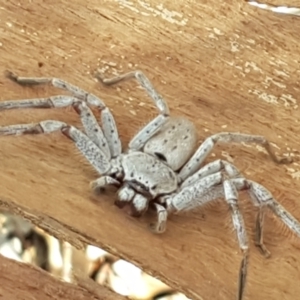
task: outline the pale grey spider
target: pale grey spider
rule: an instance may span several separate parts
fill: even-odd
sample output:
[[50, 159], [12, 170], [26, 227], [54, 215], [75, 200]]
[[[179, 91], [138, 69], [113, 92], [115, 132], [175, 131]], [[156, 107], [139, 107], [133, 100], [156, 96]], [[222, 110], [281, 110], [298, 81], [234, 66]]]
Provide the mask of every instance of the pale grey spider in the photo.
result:
[[[182, 117], [170, 117], [167, 103], [163, 99], [156, 91], [145, 75], [139, 71], [135, 71], [110, 79], [102, 80], [104, 84], [110, 85], [128, 79], [135, 78], [153, 100], [159, 111], [159, 115], [142, 128], [129, 143], [129, 149], [123, 152], [117, 128], [113, 117], [110, 111], [98, 97], [62, 80], [54, 78], [34, 78], [20, 77], [8, 72], [7, 76], [19, 84], [24, 85], [50, 84], [57, 88], [71, 92], [73, 96], [63, 95], [37, 99], [15, 100], [4, 101], [0, 102], [0, 110], [23, 108], [54, 108], [72, 106], [79, 115], [85, 130], [86, 135], [74, 127], [60, 121], [48, 120], [33, 124], [22, 124], [0, 127], [0, 135], [14, 135], [48, 133], [59, 131], [72, 140], [83, 155], [99, 173], [100, 177], [91, 183], [92, 189], [98, 192], [110, 185], [118, 187], [118, 198], [114, 203], [120, 207], [126, 207], [131, 215], [138, 217], [145, 213], [150, 205], [157, 211], [157, 222], [151, 225], [151, 229], [157, 233], [163, 233], [166, 228], [167, 215], [171, 213], [191, 210], [217, 199], [224, 198], [230, 208], [234, 227], [236, 231], [238, 241], [243, 257], [240, 268], [237, 300], [243, 299], [247, 271], [248, 257], [248, 241], [243, 218], [238, 205], [238, 191], [247, 190], [251, 197], [253, 204], [260, 208], [257, 215], [256, 236], [256, 244], [266, 256], [270, 255], [263, 242], [263, 221], [266, 208], [270, 209], [276, 215], [293, 231], [300, 237], [300, 223], [276, 201], [268, 190], [259, 184], [243, 177], [234, 165], [224, 160], [217, 160], [204, 165], [205, 160], [217, 142], [234, 143], [256, 143], [264, 147], [274, 161], [278, 163], [290, 163], [288, 158], [277, 158], [266, 138], [262, 136], [223, 132], [208, 137], [195, 151], [197, 144], [197, 134], [193, 123]], [[101, 111], [101, 129], [89, 106], [94, 106]]]

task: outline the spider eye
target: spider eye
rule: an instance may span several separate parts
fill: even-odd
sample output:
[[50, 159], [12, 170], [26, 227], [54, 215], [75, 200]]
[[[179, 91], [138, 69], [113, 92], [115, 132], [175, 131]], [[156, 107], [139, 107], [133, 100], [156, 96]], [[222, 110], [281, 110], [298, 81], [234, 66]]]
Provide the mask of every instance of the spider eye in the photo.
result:
[[161, 160], [166, 162], [168, 160], [166, 158], [163, 154], [156, 152], [154, 153], [157, 158]]

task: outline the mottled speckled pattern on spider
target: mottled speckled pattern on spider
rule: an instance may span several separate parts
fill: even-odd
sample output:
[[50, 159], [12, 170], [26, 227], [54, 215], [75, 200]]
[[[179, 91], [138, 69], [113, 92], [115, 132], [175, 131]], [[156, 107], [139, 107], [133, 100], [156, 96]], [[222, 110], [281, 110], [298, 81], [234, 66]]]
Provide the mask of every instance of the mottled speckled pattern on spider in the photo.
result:
[[[158, 110], [159, 114], [138, 132], [129, 143], [128, 149], [123, 150], [115, 121], [109, 109], [98, 97], [60, 79], [52, 78], [39, 78], [19, 77], [10, 72], [6, 73], [9, 78], [22, 85], [50, 84], [57, 88], [69, 91], [73, 96], [63, 95], [38, 99], [12, 100], [0, 102], [0, 110], [24, 108], [54, 108], [72, 106], [79, 116], [85, 129], [85, 133], [63, 122], [54, 120], [46, 120], [36, 124], [22, 124], [0, 127], [0, 135], [14, 135], [48, 133], [59, 131], [74, 142], [76, 146], [83, 155], [98, 172], [100, 177], [91, 183], [93, 191], [102, 192], [109, 184], [118, 188], [115, 204], [121, 208], [125, 208], [133, 216], [138, 217], [142, 215], [151, 207], [157, 211], [157, 222], [149, 226], [154, 233], [163, 233], [166, 228], [167, 216], [171, 213], [191, 210], [198, 208], [211, 201], [223, 198], [230, 208], [233, 224], [236, 231], [238, 242], [243, 254], [239, 275], [237, 299], [241, 300], [243, 296], [247, 272], [248, 256], [248, 240], [243, 217], [239, 209], [238, 200], [238, 191], [245, 190], [250, 194], [253, 204], [259, 208], [256, 227], [256, 244], [265, 256], [269, 256], [269, 252], [265, 247], [263, 241], [263, 224], [265, 210], [269, 209], [276, 215], [293, 231], [300, 237], [300, 223], [275, 200], [272, 195], [265, 187], [244, 177], [235, 166], [225, 160], [218, 160], [205, 164], [205, 160], [210, 153], [216, 143], [255, 143], [263, 146], [276, 163], [289, 163], [290, 159], [277, 157], [265, 137], [261, 136], [224, 132], [210, 136], [197, 148], [197, 133], [193, 123], [183, 117], [170, 117], [168, 105], [156, 91], [145, 75], [139, 71], [135, 71], [110, 79], [101, 80], [104, 84], [109, 85], [133, 78], [135, 78], [153, 100]], [[98, 123], [89, 106], [97, 107], [101, 113], [101, 127]]]

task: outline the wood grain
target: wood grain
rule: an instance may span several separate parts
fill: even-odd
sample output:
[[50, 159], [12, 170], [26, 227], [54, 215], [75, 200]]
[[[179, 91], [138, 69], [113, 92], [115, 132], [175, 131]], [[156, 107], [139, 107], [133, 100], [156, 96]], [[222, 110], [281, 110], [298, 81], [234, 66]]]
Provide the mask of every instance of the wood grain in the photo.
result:
[[[167, 101], [174, 115], [184, 115], [194, 121], [198, 128], [200, 141], [210, 134], [226, 130], [264, 135], [278, 147], [278, 152], [293, 155], [295, 159], [299, 158], [300, 143], [298, 138], [299, 130], [299, 43], [300, 21], [294, 17], [277, 15], [257, 9], [239, 0], [219, 1], [154, 1], [58, 1], [25, 1], [21, 3], [4, 0], [0, 6], [0, 73], [7, 69], [24, 76], [53, 76], [62, 78], [96, 94], [104, 100], [114, 113], [124, 147], [136, 131], [157, 113], [151, 101], [134, 81], [114, 87], [103, 87], [93, 79], [92, 72], [106, 67], [106, 76], [139, 68], [144, 71]], [[98, 176], [76, 151], [74, 146], [59, 133], [46, 136], [1, 137], [0, 145], [0, 197], [3, 206], [13, 206], [18, 213], [34, 211], [33, 221], [37, 224], [54, 220], [56, 225], [47, 225], [57, 236], [75, 240], [70, 232], [83, 237], [83, 241], [97, 245], [134, 263], [194, 299], [235, 299], [238, 269], [241, 257], [226, 205], [221, 201], [210, 207], [186, 215], [170, 217], [167, 232], [161, 236], [153, 235], [147, 228], [151, 216], [137, 220], [129, 217], [113, 205], [112, 197], [93, 197], [87, 184]], [[241, 207], [244, 213], [251, 243], [251, 252], [246, 299], [296, 299], [300, 292], [299, 280], [300, 276], [299, 261], [300, 239], [291, 234], [272, 216], [266, 219], [265, 241], [273, 256], [268, 260], [261, 256], [253, 244], [255, 211], [246, 195], [241, 194]], [[254, 147], [219, 145], [209, 160], [221, 157], [231, 159], [246, 176], [266, 186], [285, 207], [300, 220], [298, 163], [287, 166], [277, 166], [263, 153]], [[33, 122], [48, 119], [62, 120], [80, 127], [77, 115], [70, 109], [45, 110], [1, 111], [0, 125]], [[22, 88], [0, 75], [0, 100], [42, 97], [61, 93], [51, 88]], [[62, 228], [58, 231], [54, 229], [58, 223]]]
[[98, 285], [90, 279], [78, 278], [78, 282], [74, 284], [63, 282], [37, 267], [31, 265], [25, 264], [8, 259], [0, 255], [0, 267], [1, 271], [0, 276], [1, 283], [0, 290], [0, 298], [5, 299], [23, 300], [26, 299], [43, 299], [47, 300], [60, 299], [68, 299], [81, 300], [85, 299], [96, 300], [120, 300], [124, 298], [103, 287]]

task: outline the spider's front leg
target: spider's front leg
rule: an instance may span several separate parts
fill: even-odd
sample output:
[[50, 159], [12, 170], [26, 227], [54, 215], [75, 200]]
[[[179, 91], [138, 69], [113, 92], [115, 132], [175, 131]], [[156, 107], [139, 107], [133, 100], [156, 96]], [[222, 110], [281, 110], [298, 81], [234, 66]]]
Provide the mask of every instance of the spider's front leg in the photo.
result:
[[120, 75], [114, 78], [106, 79], [101, 78], [99, 74], [96, 74], [96, 76], [103, 84], [108, 85], [112, 85], [124, 81], [132, 79], [136, 79], [143, 88], [144, 88], [155, 104], [159, 111], [159, 115], [151, 121], [138, 132], [132, 139], [129, 144], [129, 149], [134, 150], [140, 150], [150, 138], [154, 136], [162, 127], [169, 119], [169, 114], [170, 114], [168, 106], [166, 102], [162, 97], [155, 89], [148, 78], [140, 71], [133, 71], [128, 73]]
[[[44, 85], [49, 84], [56, 88], [70, 92], [73, 96], [65, 95], [61, 95], [44, 98], [0, 101], [0, 110], [20, 109], [27, 108], [60, 108], [72, 106], [80, 117], [85, 130], [88, 136], [97, 146], [102, 148], [107, 157], [117, 157], [122, 151], [121, 143], [115, 121], [110, 111], [102, 100], [96, 96], [78, 87], [58, 78], [20, 77], [11, 72], [6, 71], [6, 76], [11, 80], [23, 86], [27, 86]], [[101, 112], [101, 121], [103, 130], [99, 125], [88, 105], [97, 107]]]

